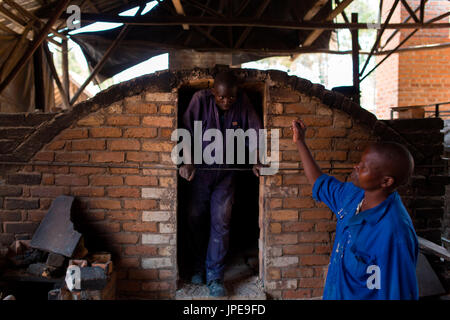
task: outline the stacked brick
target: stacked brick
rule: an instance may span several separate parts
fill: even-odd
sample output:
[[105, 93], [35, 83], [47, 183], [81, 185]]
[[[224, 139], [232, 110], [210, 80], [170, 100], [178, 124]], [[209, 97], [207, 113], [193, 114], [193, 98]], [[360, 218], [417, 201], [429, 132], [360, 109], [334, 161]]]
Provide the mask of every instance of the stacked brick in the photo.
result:
[[[189, 71], [160, 73], [135, 79], [112, 88], [62, 114], [51, 115], [51, 119], [39, 126], [12, 151], [0, 160], [14, 159], [24, 161], [25, 165], [5, 165], [0, 172], [0, 243], [8, 246], [14, 239], [30, 238], [53, 201], [60, 194], [73, 195], [78, 199], [80, 207], [77, 213], [83, 221], [78, 227], [88, 230], [86, 245], [89, 249], [89, 240], [107, 244], [107, 248], [95, 248], [112, 252], [117, 274], [118, 297], [171, 298], [175, 296], [178, 275], [177, 256], [177, 172], [169, 156], [174, 144], [170, 139], [173, 129], [177, 127], [178, 90], [182, 87], [207, 83], [212, 77], [214, 70], [196, 69]], [[280, 129], [280, 170], [277, 175], [262, 177], [260, 181], [260, 274], [266, 293], [273, 298], [288, 299], [312, 298], [321, 296], [335, 230], [335, 220], [329, 209], [313, 200], [312, 191], [304, 176], [295, 147], [292, 142], [291, 121], [299, 117], [308, 125], [307, 142], [323, 170], [344, 180], [368, 143], [378, 139], [403, 142], [411, 149], [418, 163], [436, 155], [433, 148], [415, 148], [414, 139], [406, 140], [398, 132], [406, 131], [393, 123], [378, 121], [374, 115], [364, 110], [343, 96], [303, 79], [287, 76], [284, 72], [245, 70], [236, 69], [237, 76], [261, 89], [265, 129]], [[417, 179], [417, 192], [407, 199], [410, 213], [418, 214], [423, 207], [419, 205], [423, 184]], [[425, 173], [419, 173], [426, 181], [444, 182]], [[443, 201], [436, 201], [431, 208], [442, 211]], [[436, 131], [437, 124], [433, 124], [421, 134]]]

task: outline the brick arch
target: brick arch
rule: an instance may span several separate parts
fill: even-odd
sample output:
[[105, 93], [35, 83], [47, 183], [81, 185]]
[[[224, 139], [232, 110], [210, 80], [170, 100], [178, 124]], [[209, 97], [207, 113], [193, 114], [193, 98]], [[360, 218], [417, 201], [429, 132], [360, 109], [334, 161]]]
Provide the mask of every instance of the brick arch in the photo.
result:
[[[184, 83], [194, 80], [210, 78], [222, 68], [206, 69], [197, 69], [173, 72], [169, 71], [158, 72], [152, 75], [139, 77], [111, 87], [99, 93], [93, 98], [78, 104], [68, 111], [59, 113], [34, 116], [35, 120], [29, 122], [33, 123], [31, 133], [18, 138], [23, 140], [12, 150], [0, 155], [0, 161], [27, 162], [47, 143], [51, 141], [58, 133], [67, 128], [83, 117], [102, 109], [116, 102], [139, 94], [145, 91], [166, 92], [172, 92]], [[316, 97], [325, 105], [332, 109], [340, 110], [346, 113], [358, 123], [367, 128], [369, 133], [383, 140], [397, 141], [406, 145], [414, 153], [417, 162], [425, 157], [417, 148], [386, 123], [378, 120], [375, 115], [364, 109], [340, 93], [328, 90], [319, 84], [313, 84], [308, 80], [293, 76], [289, 76], [284, 72], [274, 70], [264, 71], [241, 69], [234, 69], [239, 78], [249, 81], [257, 81], [268, 82], [273, 86], [290, 89], [311, 97]], [[17, 121], [18, 126], [20, 121], [17, 115], [3, 115], [4, 121]]]

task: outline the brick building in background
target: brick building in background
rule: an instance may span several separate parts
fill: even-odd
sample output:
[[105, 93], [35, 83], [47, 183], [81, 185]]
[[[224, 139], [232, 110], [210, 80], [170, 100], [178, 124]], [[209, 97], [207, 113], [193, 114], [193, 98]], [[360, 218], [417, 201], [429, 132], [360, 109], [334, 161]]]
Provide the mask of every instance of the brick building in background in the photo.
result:
[[[450, 48], [421, 51], [412, 51], [397, 53], [392, 55], [376, 69], [376, 114], [378, 118], [383, 119], [390, 118], [390, 111], [392, 107], [424, 105], [450, 101]], [[419, 46], [450, 42], [450, 29], [440, 28], [442, 29], [422, 29], [415, 33], [402, 47]], [[431, 0], [426, 2], [424, 22], [450, 11], [450, 2], [445, 0]], [[382, 51], [393, 49], [415, 29], [401, 29]], [[401, 23], [410, 15], [403, 5], [399, 2], [389, 23]], [[382, 22], [385, 20], [395, 0], [384, 1]], [[385, 30], [380, 44], [383, 45], [395, 30]], [[420, 0], [406, 0], [413, 10], [419, 7]], [[448, 22], [448, 16], [446, 18], [435, 22]], [[442, 109], [450, 110], [450, 105], [445, 105]], [[377, 56], [377, 63], [385, 56]], [[411, 18], [408, 22], [415, 22]], [[432, 107], [425, 110], [433, 110]], [[419, 11], [415, 14], [419, 16]]]

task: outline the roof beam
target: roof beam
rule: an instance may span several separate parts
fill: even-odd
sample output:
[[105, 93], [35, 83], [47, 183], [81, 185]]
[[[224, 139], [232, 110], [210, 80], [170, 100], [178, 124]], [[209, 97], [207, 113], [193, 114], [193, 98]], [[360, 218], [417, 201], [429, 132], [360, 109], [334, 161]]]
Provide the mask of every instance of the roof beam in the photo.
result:
[[[326, 21], [330, 21], [332, 20], [344, 10], [353, 0], [344, 0], [329, 14], [325, 20]], [[323, 30], [314, 30], [306, 39], [303, 44], [303, 46], [311, 46], [316, 39], [322, 34]]]
[[414, 19], [414, 21], [418, 23], [420, 22], [415, 13], [411, 8], [407, 2], [406, 0], [401, 0], [402, 4], [408, 12], [410, 16]]
[[[170, 26], [179, 25], [185, 23], [190, 25], [205, 26], [227, 26], [250, 27], [299, 30], [313, 30], [317, 29], [320, 31], [324, 30], [347, 29], [373, 29], [373, 23], [344, 23], [322, 22], [309, 21], [301, 22], [273, 20], [251, 19], [222, 19], [215, 17], [187, 17], [179, 16], [158, 18], [145, 16], [135, 17], [120, 16], [105, 14], [97, 14], [83, 13], [81, 17], [82, 22], [108, 22], [123, 23], [127, 25], [156, 26]], [[450, 23], [444, 23], [433, 23], [429, 24], [413, 23], [394, 23], [386, 25], [386, 29], [410, 29], [421, 28], [425, 29], [450, 28]], [[68, 17], [65, 13], [62, 17]]]
[[4, 80], [0, 84], [0, 95], [3, 91], [22, 69], [24, 66], [33, 55], [34, 52], [38, 49], [41, 44], [47, 37], [49, 31], [54, 24], [65, 9], [70, 0], [59, 0], [55, 8], [53, 16], [49, 20], [37, 36], [33, 42], [31, 46], [25, 53], [12, 70]]
[[303, 18], [304, 21], [307, 21], [312, 19], [328, 2], [328, 0], [317, 0], [313, 5], [306, 13]]
[[[241, 35], [235, 44], [234, 48], [239, 48], [242, 44], [247, 38], [252, 29], [252, 27], [247, 27]], [[259, 19], [264, 12], [271, 1], [272, 0], [264, 0], [259, 7], [254, 17], [255, 19]]]
[[[172, 2], [178, 15], [185, 16], [185, 13], [182, 5], [180, 1], [181, 0], [172, 0]], [[185, 30], [189, 30], [189, 25], [186, 24], [182, 24], [183, 29]]]
[[376, 40], [372, 48], [368, 58], [367, 58], [365, 63], [360, 73], [360, 77], [363, 74], [367, 66], [372, 55], [378, 47], [382, 36], [386, 28], [386, 27], [395, 11], [398, 4], [399, 0], [396, 0], [391, 8], [389, 13], [380, 31], [381, 32], [378, 32]]

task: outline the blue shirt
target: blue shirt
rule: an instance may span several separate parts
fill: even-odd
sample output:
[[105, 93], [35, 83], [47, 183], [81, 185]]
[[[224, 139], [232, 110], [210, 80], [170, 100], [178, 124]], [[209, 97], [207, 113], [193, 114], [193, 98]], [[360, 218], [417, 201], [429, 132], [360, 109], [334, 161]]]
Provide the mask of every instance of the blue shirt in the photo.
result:
[[331, 176], [323, 174], [315, 181], [313, 189], [313, 196], [315, 200], [323, 202], [336, 214], [337, 220], [335, 241], [333, 247], [324, 291], [323, 299], [332, 300], [349, 299], [353, 300], [380, 299], [418, 299], [418, 285], [416, 275], [416, 266], [418, 254], [418, 241], [410, 218], [397, 192], [391, 193], [386, 200], [375, 207], [355, 215], [357, 207], [364, 197], [364, 190], [357, 187], [352, 183], [344, 183]]

